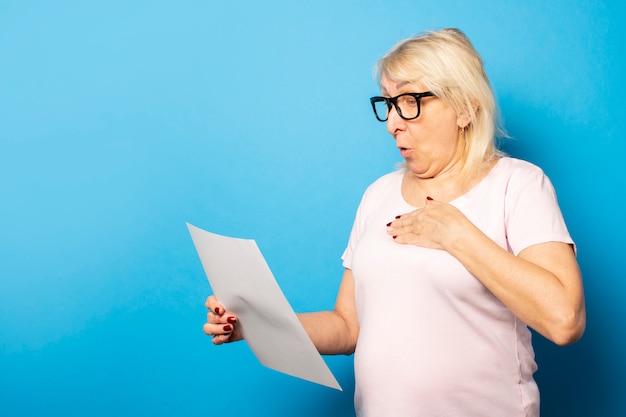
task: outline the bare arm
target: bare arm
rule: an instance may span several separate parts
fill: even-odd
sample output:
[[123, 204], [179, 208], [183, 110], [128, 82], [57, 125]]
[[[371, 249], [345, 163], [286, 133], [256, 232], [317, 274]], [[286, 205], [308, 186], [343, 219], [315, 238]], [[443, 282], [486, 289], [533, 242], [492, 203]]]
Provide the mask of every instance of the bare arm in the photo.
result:
[[354, 294], [354, 280], [350, 269], [345, 269], [333, 311], [327, 311], [308, 313], [303, 313], [298, 315], [303, 326], [316, 347], [321, 354], [350, 354], [354, 352], [359, 331]]
[[[345, 269], [333, 311], [326, 311], [298, 314], [300, 321], [316, 347], [321, 354], [350, 354], [354, 352], [359, 331], [354, 294], [354, 281], [350, 269]], [[213, 336], [213, 343], [218, 345], [243, 339], [236, 326], [237, 320], [236, 315], [226, 310], [219, 302], [215, 296], [208, 296], [206, 306], [209, 310], [203, 329], [206, 334]]]
[[578, 340], [584, 332], [586, 318], [581, 275], [571, 245], [559, 242], [548, 242], [529, 247], [516, 256], [502, 249], [481, 232], [461, 236], [450, 249], [450, 253], [454, 256], [519, 318], [542, 335], [560, 345], [570, 344]]
[[573, 343], [581, 337], [585, 327], [585, 310], [581, 274], [571, 246], [561, 242], [548, 242], [529, 247], [516, 256], [501, 248], [467, 219], [459, 210], [448, 204], [428, 200], [424, 208], [403, 216], [390, 225], [388, 232], [397, 242], [445, 250], [457, 259], [519, 318], [538, 332], [559, 345]]

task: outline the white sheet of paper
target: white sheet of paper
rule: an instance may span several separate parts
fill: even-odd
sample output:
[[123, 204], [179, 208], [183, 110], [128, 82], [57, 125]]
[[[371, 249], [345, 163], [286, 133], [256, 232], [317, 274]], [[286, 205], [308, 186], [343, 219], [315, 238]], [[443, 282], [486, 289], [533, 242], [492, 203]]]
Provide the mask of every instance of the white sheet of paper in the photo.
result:
[[276, 281], [258, 247], [254, 240], [228, 237], [211, 233], [186, 223], [213, 292], [226, 309], [238, 315], [237, 325], [248, 345], [262, 364], [277, 371], [296, 377], [340, 390], [341, 388], [305, 331]]

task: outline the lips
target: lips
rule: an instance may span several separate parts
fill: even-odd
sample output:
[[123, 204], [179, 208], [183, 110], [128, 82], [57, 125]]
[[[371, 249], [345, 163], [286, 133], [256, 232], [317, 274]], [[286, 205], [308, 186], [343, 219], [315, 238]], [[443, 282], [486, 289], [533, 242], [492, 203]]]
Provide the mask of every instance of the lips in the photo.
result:
[[400, 153], [403, 158], [407, 158], [411, 155], [412, 151], [413, 150], [409, 148], [399, 147]]

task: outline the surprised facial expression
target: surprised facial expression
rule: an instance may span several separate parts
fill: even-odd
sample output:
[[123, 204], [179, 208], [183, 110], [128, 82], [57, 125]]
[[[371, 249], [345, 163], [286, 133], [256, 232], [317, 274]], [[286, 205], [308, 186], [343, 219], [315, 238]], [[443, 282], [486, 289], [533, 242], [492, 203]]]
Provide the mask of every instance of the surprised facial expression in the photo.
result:
[[[459, 163], [463, 150], [464, 142], [460, 129], [461, 123], [460, 118], [454, 110], [443, 100], [437, 97], [423, 97], [421, 101], [421, 112], [418, 118], [411, 120], [405, 120], [401, 118], [393, 107], [389, 113], [387, 123], [387, 130], [394, 138], [401, 155], [405, 160], [408, 168], [417, 176], [421, 178], [432, 178], [452, 169]], [[393, 97], [405, 93], [414, 93], [428, 91], [424, 86], [417, 83], [393, 81], [384, 76], [381, 80], [381, 94], [386, 97]]]

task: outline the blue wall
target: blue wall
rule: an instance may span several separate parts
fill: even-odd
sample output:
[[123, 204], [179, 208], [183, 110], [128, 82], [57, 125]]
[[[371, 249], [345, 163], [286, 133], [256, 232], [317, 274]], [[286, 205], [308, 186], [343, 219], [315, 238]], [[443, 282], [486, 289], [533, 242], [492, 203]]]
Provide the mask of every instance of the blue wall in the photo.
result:
[[623, 115], [625, 106], [624, 7], [620, 1], [412, 1], [217, 2], [205, 0], [159, 1], [0, 1], [0, 416], [208, 415], [219, 412], [240, 416], [352, 416], [352, 358], [331, 356], [327, 362], [345, 389], [343, 393], [295, 379], [261, 367], [244, 343], [215, 348], [201, 330], [206, 314], [203, 303], [210, 290], [185, 225], [186, 221], [215, 232], [256, 239], [286, 296], [297, 311], [331, 308], [342, 271], [340, 259], [361, 193], [374, 178], [392, 169], [399, 158], [383, 125], [374, 120], [367, 100], [378, 91], [371, 72], [375, 62], [395, 41], [425, 29], [457, 25], [468, 34], [484, 57], [511, 139], [503, 145], [511, 154], [537, 163], [553, 178], [569, 228], [578, 244], [588, 303], [588, 329], [582, 341], [562, 349], [536, 336], [543, 416], [626, 416], [625, 306], [624, 197], [626, 178]]

